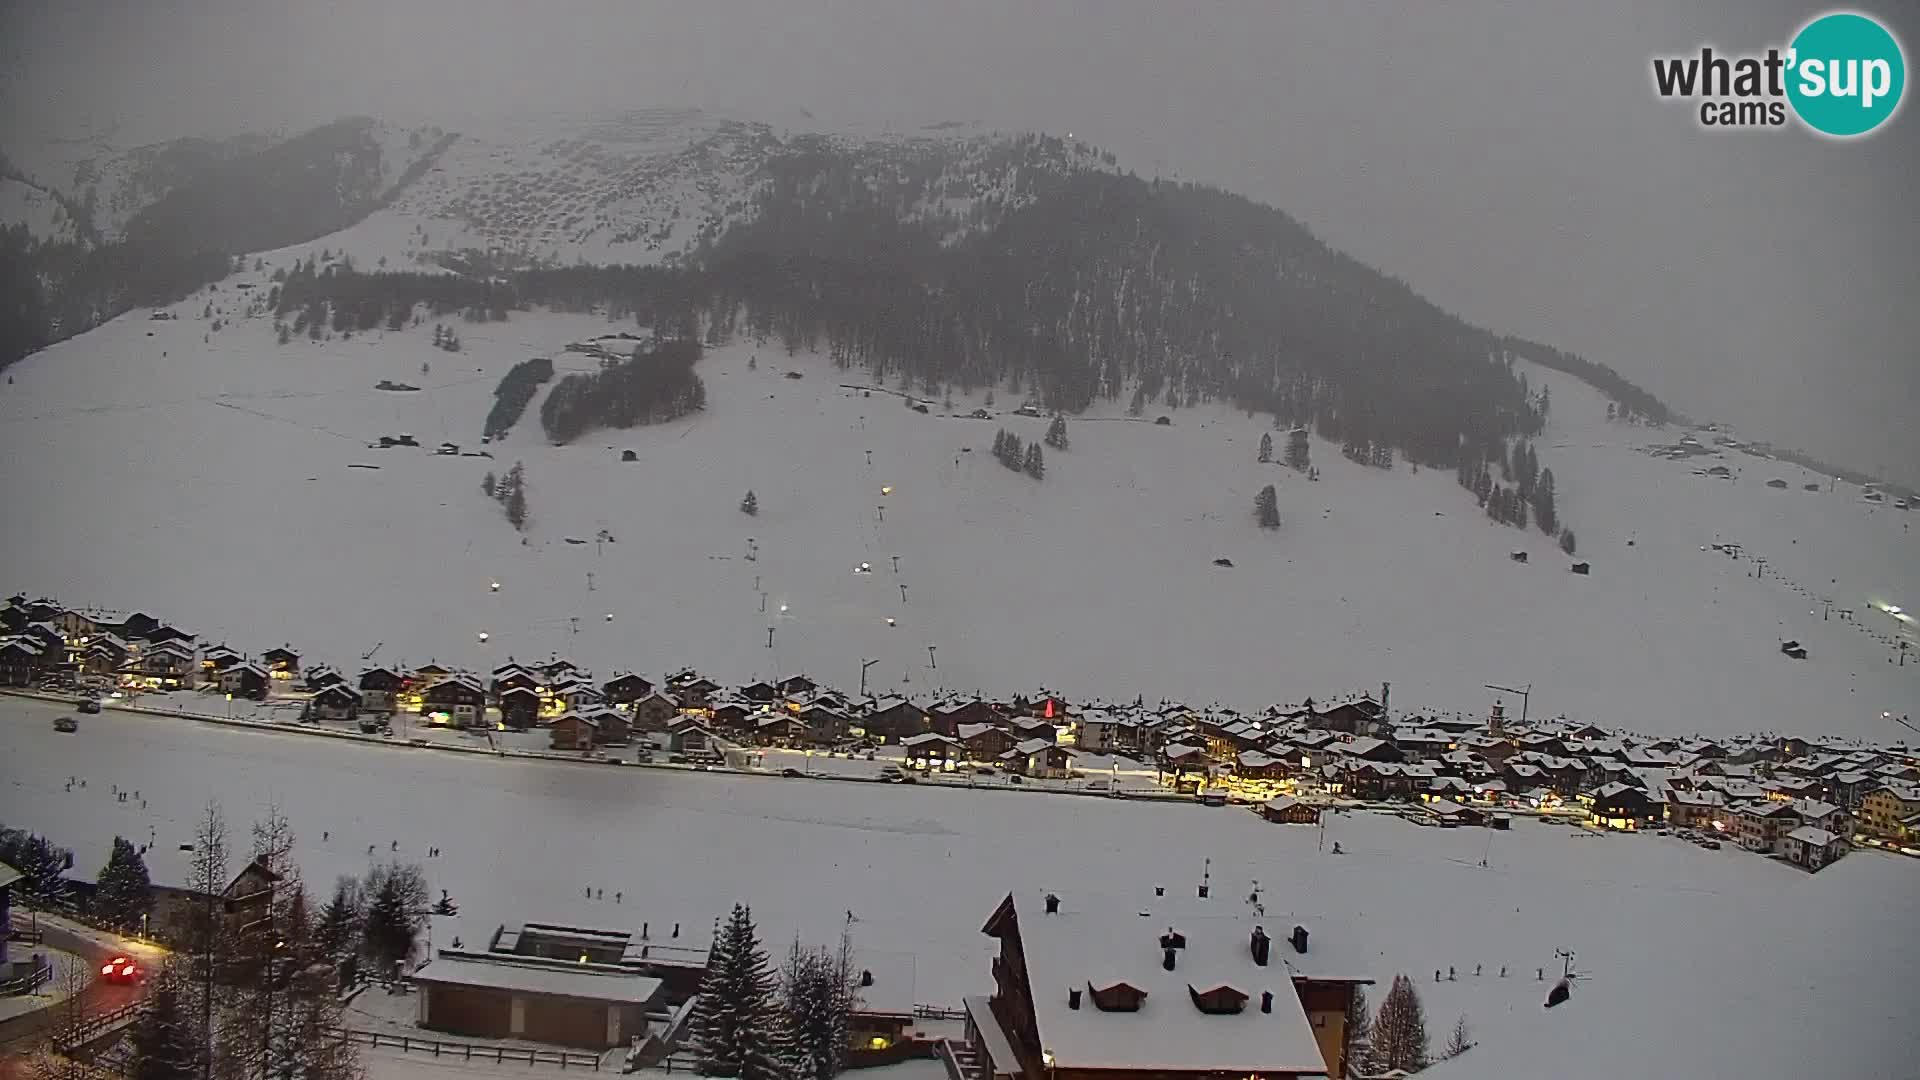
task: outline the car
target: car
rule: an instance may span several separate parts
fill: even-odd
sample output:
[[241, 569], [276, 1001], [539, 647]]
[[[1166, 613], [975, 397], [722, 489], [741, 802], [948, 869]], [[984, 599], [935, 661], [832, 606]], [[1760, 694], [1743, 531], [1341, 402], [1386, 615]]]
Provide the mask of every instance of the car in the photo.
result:
[[54, 720], [53, 725], [56, 732], [70, 733], [77, 732], [78, 726], [76, 718], [68, 716], [62, 716]]
[[79, 703], [78, 708], [81, 713], [90, 714], [96, 714], [100, 713], [102, 707], [100, 701], [96, 698], [89, 698]]
[[1721, 843], [1717, 840], [1708, 840], [1703, 844], [1709, 850], [1721, 850]]
[[780, 775], [785, 778], [803, 778], [805, 774], [800, 770], [789, 767], [782, 769]]
[[130, 957], [120, 955], [112, 958], [102, 965], [100, 972], [102, 981], [117, 984], [133, 984], [139, 982], [142, 974], [138, 963]]
[[990, 766], [979, 766], [974, 770], [978, 775], [985, 776], [991, 776], [996, 775], [996, 770]]

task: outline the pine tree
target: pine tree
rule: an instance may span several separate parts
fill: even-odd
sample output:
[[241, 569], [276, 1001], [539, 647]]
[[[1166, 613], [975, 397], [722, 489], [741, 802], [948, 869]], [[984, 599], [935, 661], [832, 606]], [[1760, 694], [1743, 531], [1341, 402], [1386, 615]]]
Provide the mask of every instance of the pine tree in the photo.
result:
[[756, 496], [752, 490], [748, 490], [740, 505], [740, 510], [750, 516], [756, 516], [758, 511], [758, 504]]
[[787, 1037], [787, 1075], [795, 1080], [830, 1080], [845, 1068], [849, 1015], [858, 991], [853, 972], [851, 940], [844, 935], [837, 956], [822, 949], [807, 949], [796, 939], [790, 949], [782, 974], [782, 991]]
[[1346, 1030], [1349, 1047], [1349, 1062], [1347, 1073], [1355, 1075], [1371, 1074], [1376, 1071], [1372, 1066], [1371, 1036], [1372, 1022], [1367, 996], [1363, 987], [1355, 984], [1346, 1019]]
[[1065, 419], [1063, 415], [1056, 414], [1047, 431], [1045, 438], [1045, 442], [1047, 446], [1057, 450], [1062, 450], [1068, 448], [1068, 439]]
[[698, 1069], [703, 1075], [735, 1077], [739, 1080], [778, 1080], [783, 1075], [782, 1058], [786, 1056], [783, 1017], [774, 998], [775, 980], [766, 955], [759, 944], [748, 907], [737, 903], [713, 945], [692, 1023], [702, 1048]]
[[1557, 510], [1555, 503], [1555, 480], [1552, 472], [1550, 468], [1542, 471], [1535, 485], [1533, 495], [1533, 505], [1535, 522], [1542, 532], [1552, 535], [1558, 529]]
[[147, 913], [151, 904], [152, 894], [150, 878], [142, 856], [131, 842], [116, 836], [108, 862], [98, 876], [94, 901], [94, 912], [115, 927], [132, 929], [139, 925], [141, 916]]
[[1610, 401], [1607, 406], [1607, 419], [1610, 423], [1616, 419], [1616, 404]]
[[1034, 479], [1038, 480], [1044, 478], [1044, 464], [1041, 446], [1037, 443], [1028, 445], [1024, 460], [1023, 468], [1026, 474]]
[[1570, 556], [1576, 554], [1576, 543], [1574, 534], [1571, 530], [1563, 531], [1560, 537], [1560, 546], [1564, 553]]
[[337, 963], [343, 962], [345, 957], [358, 950], [363, 914], [363, 901], [358, 879], [343, 875], [337, 882], [333, 896], [322, 909], [315, 927], [315, 948], [321, 955], [332, 958]]
[[188, 887], [202, 902], [194, 904], [188, 923], [188, 946], [193, 958], [196, 981], [194, 1004], [198, 1013], [198, 1027], [202, 1040], [200, 1053], [203, 1063], [211, 1061], [214, 1055], [214, 1030], [213, 1015], [216, 979], [225, 963], [229, 946], [226, 922], [218, 899], [229, 884], [227, 873], [227, 831], [219, 802], [209, 802], [196, 826]]
[[1271, 433], [1263, 433], [1259, 445], [1257, 456], [1257, 461], [1264, 464], [1272, 462], [1273, 445]]
[[1452, 1058], [1464, 1053], [1474, 1045], [1466, 1016], [1463, 1014], [1457, 1019], [1448, 1042], [1442, 1053], [1442, 1058]]
[[1305, 472], [1310, 468], [1310, 443], [1307, 429], [1302, 426], [1293, 428], [1289, 433], [1286, 454], [1286, 465], [1296, 471]]
[[1411, 979], [1403, 973], [1396, 976], [1374, 1019], [1370, 1036], [1370, 1064], [1375, 1071], [1402, 1069], [1408, 1072], [1417, 1072], [1429, 1063], [1429, 1041], [1424, 1022], [1424, 1012]]
[[64, 904], [68, 893], [64, 873], [73, 866], [72, 852], [54, 844], [43, 836], [12, 829], [0, 829], [0, 860], [20, 872], [22, 878], [15, 887], [16, 895], [41, 908], [58, 908]]
[[128, 1080], [195, 1080], [200, 1074], [200, 1041], [189, 1012], [181, 978], [172, 968], [162, 968], [147, 996], [147, 1008], [134, 1023], [131, 1033], [132, 1062]]
[[1008, 433], [1004, 429], [1000, 429], [996, 433], [992, 451], [994, 457], [1003, 464], [1005, 464]]
[[414, 897], [409, 895], [407, 870], [418, 875], [418, 868], [405, 868], [397, 865], [375, 873], [369, 882], [371, 897], [368, 903], [362, 930], [363, 952], [382, 978], [392, 978], [413, 954], [420, 910], [424, 905], [424, 896]]
[[1128, 416], [1139, 417], [1143, 415], [1147, 397], [1144, 387], [1137, 387], [1128, 407]]
[[484, 475], [481, 487], [484, 494], [491, 498], [495, 495], [497, 481], [493, 471], [489, 471]]
[[1270, 529], [1279, 527], [1280, 521], [1277, 505], [1277, 493], [1274, 485], [1269, 484], [1262, 488], [1256, 496], [1254, 514], [1260, 527]]

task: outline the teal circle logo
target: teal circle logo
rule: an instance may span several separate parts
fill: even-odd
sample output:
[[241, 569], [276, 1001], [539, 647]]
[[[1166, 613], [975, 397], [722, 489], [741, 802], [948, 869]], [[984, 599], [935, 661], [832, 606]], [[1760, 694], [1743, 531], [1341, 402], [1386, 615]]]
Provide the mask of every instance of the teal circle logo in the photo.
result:
[[1792, 40], [1787, 96], [1797, 116], [1813, 130], [1839, 139], [1863, 135], [1884, 124], [1897, 111], [1903, 95], [1905, 78], [1903, 53], [1893, 35], [1876, 20], [1850, 11], [1824, 15], [1805, 25]]

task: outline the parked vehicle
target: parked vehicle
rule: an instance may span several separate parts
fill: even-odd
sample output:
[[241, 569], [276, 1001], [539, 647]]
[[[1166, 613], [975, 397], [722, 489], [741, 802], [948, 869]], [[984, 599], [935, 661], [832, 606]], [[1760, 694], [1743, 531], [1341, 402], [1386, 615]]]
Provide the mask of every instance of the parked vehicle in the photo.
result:
[[81, 713], [88, 714], [96, 714], [100, 713], [102, 708], [101, 703], [97, 698], [90, 698], [80, 702], [78, 708]]
[[54, 720], [53, 725], [56, 732], [71, 733], [77, 732], [78, 728], [77, 720], [69, 716], [62, 716]]
[[800, 770], [789, 767], [782, 769], [780, 775], [785, 778], [803, 778], [805, 774]]

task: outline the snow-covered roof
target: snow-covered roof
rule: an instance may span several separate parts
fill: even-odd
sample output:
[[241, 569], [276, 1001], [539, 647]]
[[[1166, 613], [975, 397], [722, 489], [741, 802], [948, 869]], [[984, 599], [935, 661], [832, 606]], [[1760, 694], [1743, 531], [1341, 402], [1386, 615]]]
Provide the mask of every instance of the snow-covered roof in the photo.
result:
[[414, 973], [415, 982], [451, 985], [642, 1005], [652, 1004], [662, 985], [660, 980], [630, 974], [581, 970], [576, 966], [550, 967], [471, 960], [443, 954]]
[[910, 749], [937, 743], [950, 746], [954, 744], [953, 740], [937, 732], [926, 732], [903, 738], [899, 744]]
[[[1227, 917], [1173, 927], [1187, 938], [1172, 972], [1163, 969], [1160, 937], [1168, 925], [1127, 912], [1062, 911], [1048, 916], [1037, 896], [1015, 901], [1040, 1042], [1052, 1056], [1055, 1068], [1122, 1068], [1146, 1071], [1230, 1071], [1240, 1075], [1274, 1072], [1322, 1075], [1325, 1064], [1280, 952], [1286, 944], [1275, 936], [1269, 965], [1255, 966], [1249, 945], [1254, 919]], [[1105, 1012], [1095, 1005], [1090, 989], [1107, 988], [1123, 982], [1146, 993], [1136, 1012]], [[1240, 1013], [1203, 1014], [1191, 995], [1228, 985], [1248, 998]], [[1273, 993], [1273, 1011], [1261, 1012], [1261, 994]], [[1069, 1007], [1071, 990], [1080, 991], [1079, 1008]]]
[[854, 954], [854, 966], [862, 984], [869, 974], [873, 983], [856, 987], [857, 999], [852, 1012], [857, 1015], [912, 1017], [915, 1004], [917, 959], [913, 953], [862, 949]]
[[1786, 838], [1810, 845], [1825, 847], [1830, 845], [1839, 838], [1836, 834], [1824, 829], [1809, 825], [1802, 825], [1792, 830], [1786, 834]]

